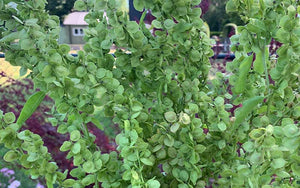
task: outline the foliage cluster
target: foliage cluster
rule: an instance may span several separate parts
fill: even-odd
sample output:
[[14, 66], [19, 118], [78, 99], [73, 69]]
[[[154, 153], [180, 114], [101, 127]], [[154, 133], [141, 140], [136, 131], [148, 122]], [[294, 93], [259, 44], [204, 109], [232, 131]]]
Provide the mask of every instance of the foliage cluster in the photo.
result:
[[[47, 14], [44, 10], [45, 0], [18, 1], [16, 10], [8, 5], [9, 0], [0, 1], [0, 20], [4, 25], [0, 31], [0, 46], [5, 51], [7, 60], [13, 65], [32, 70], [30, 75], [39, 91], [28, 99], [17, 119], [13, 113], [0, 114], [1, 123], [0, 140], [9, 151], [5, 154], [4, 159], [9, 162], [19, 162], [34, 178], [45, 177], [49, 188], [56, 182], [62, 187], [84, 187], [90, 185], [106, 187], [177, 187], [181, 188], [213, 186], [226, 187], [297, 187], [300, 183], [299, 147], [300, 143], [299, 119], [300, 115], [299, 96], [299, 68], [300, 24], [296, 14], [300, 2], [293, 0], [276, 1], [266, 0], [229, 0], [226, 7], [228, 12], [238, 12], [246, 24], [238, 28], [239, 34], [231, 37], [236, 58], [226, 68], [233, 74], [229, 78], [221, 74], [209, 84], [207, 78], [210, 67], [209, 59], [213, 54], [211, 47], [212, 42], [205, 33], [200, 8], [195, 7], [202, 0], [135, 0], [134, 5], [138, 11], [150, 9], [156, 19], [152, 21], [152, 26], [158, 29], [153, 36], [143, 22], [146, 10], [138, 23], [129, 21], [125, 13], [115, 9], [116, 0], [77, 0], [74, 7], [78, 10], [91, 10], [84, 20], [90, 25], [85, 31], [86, 44], [83, 51], [78, 51], [78, 57], [71, 57], [69, 45], [57, 45], [58, 29], [58, 18]], [[28, 130], [20, 131], [21, 127], [47, 94], [54, 100], [58, 115], [65, 116], [65, 121], [58, 121], [58, 133], [63, 134], [70, 133], [70, 140], [65, 141], [59, 149], [63, 152], [68, 151], [67, 159], [72, 159], [76, 168], [70, 171], [71, 178], [66, 178], [69, 172], [60, 170], [43, 144], [42, 138]], [[116, 136], [117, 150], [103, 155], [98, 146], [94, 144], [95, 136], [88, 131], [87, 124], [91, 122], [101, 128], [95, 113], [95, 106], [103, 109], [106, 117], [111, 117], [114, 123], [119, 125], [121, 132]], [[282, 44], [275, 56], [270, 57], [268, 45], [273, 37]], [[113, 44], [117, 49], [114, 57], [108, 53]], [[102, 15], [105, 9], [108, 20]]]
[[[66, 159], [67, 153], [58, 151], [60, 147], [64, 141], [68, 140], [68, 135], [58, 134], [56, 128], [51, 125], [57, 125], [57, 119], [52, 116], [53, 112], [51, 113], [54, 109], [54, 102], [47, 96], [28, 120], [27, 120], [25, 125], [22, 128], [22, 130], [28, 129], [34, 133], [39, 135], [43, 138], [44, 144], [48, 149], [60, 169], [65, 170], [72, 170], [73, 166], [72, 161]], [[0, 109], [4, 112], [12, 112], [18, 117], [26, 101], [36, 90], [33, 87], [33, 83], [31, 79], [16, 80], [10, 77], [4, 72], [0, 72], [0, 77], [5, 78], [7, 80], [0, 85]], [[94, 141], [101, 149], [105, 153], [115, 150], [114, 146], [110, 142], [109, 138], [100, 130], [92, 124], [89, 124], [89, 130], [98, 138]], [[4, 167], [8, 167], [12, 169], [17, 172], [15, 176], [17, 180], [21, 180], [21, 187], [32, 187], [32, 182], [23, 174], [18, 172], [20, 167], [17, 165], [11, 165], [0, 158], [0, 166]], [[0, 156], [3, 157], [7, 150], [2, 146], [0, 146]], [[7, 179], [10, 177], [6, 177], [2, 177]], [[5, 182], [4, 180], [0, 182]]]

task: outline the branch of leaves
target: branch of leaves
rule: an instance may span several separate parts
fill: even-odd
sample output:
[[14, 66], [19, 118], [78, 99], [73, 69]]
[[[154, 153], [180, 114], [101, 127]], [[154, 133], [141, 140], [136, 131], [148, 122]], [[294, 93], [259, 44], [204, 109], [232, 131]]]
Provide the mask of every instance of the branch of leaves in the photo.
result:
[[6, 148], [10, 149], [4, 156], [4, 160], [8, 162], [13, 162], [17, 161], [26, 169], [27, 169], [33, 179], [35, 179], [41, 176], [46, 178], [47, 186], [51, 188], [54, 183], [61, 183], [65, 179], [67, 175], [67, 170], [63, 173], [58, 171], [58, 167], [55, 162], [48, 162], [52, 160], [51, 156], [48, 152], [48, 150], [43, 144], [42, 138], [38, 135], [33, 133], [28, 130], [17, 132], [19, 129], [19, 125], [16, 123], [14, 123], [16, 119], [13, 113], [10, 112], [3, 115], [3, 111], [0, 111], [0, 116], [1, 124], [4, 125], [0, 131], [0, 143], [4, 144]]
[[154, 163], [155, 165], [155, 157], [148, 148], [149, 145], [140, 138], [136, 130], [132, 127], [132, 123], [128, 120], [124, 120], [124, 132], [118, 134], [116, 138], [116, 142], [118, 145], [118, 150], [120, 151], [120, 155], [123, 159], [125, 170], [121, 178], [126, 181], [130, 181], [132, 185], [140, 186], [141, 185], [148, 185], [148, 186], [152, 185], [155, 187], [159, 187], [160, 183], [155, 179], [151, 179], [146, 182], [144, 180], [145, 178], [142, 172], [144, 168], [153, 166], [155, 168]]
[[73, 157], [73, 162], [74, 166], [77, 166], [76, 171], [75, 169], [71, 171], [71, 175], [79, 179], [78, 181], [71, 179], [65, 180], [63, 183], [64, 186], [69, 187], [76, 187], [87, 186], [93, 183], [97, 183], [98, 182], [97, 178], [96, 173], [100, 171], [102, 168], [103, 163], [107, 162], [108, 159], [103, 160], [108, 156], [103, 157], [100, 151], [96, 151], [92, 153], [88, 147], [85, 139], [81, 137], [81, 134], [79, 130], [73, 130], [70, 134], [70, 141], [65, 141], [61, 147], [60, 146], [60, 151], [69, 151], [67, 158]]
[[253, 129], [249, 134], [249, 137], [253, 140], [245, 142], [242, 146], [246, 153], [248, 157], [247, 158], [252, 165], [261, 165], [261, 163], [266, 163], [270, 162], [270, 167], [272, 170], [269, 175], [270, 177], [274, 174], [276, 174], [280, 177], [285, 178], [286, 176], [290, 177], [289, 170], [293, 170], [293, 175], [299, 177], [300, 170], [298, 166], [299, 160], [299, 155], [296, 151], [300, 146], [299, 141], [300, 129], [294, 123], [294, 119], [286, 118], [282, 120], [281, 126], [275, 126], [269, 125], [264, 128]]

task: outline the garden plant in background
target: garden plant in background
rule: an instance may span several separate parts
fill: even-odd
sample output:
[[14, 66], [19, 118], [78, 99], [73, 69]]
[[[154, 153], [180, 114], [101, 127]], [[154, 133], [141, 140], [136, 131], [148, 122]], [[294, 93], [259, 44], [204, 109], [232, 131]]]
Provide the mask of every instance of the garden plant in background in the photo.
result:
[[[85, 20], [90, 26], [85, 31], [85, 42], [84, 51], [79, 51], [77, 57], [70, 56], [70, 46], [57, 44], [59, 20], [56, 16], [50, 16], [44, 11], [46, 0], [26, 0], [16, 1], [17, 7], [11, 6], [11, 0], [0, 1], [0, 22], [4, 25], [0, 29], [0, 47], [5, 53], [7, 61], [16, 66], [21, 66], [24, 73], [28, 68], [35, 87], [40, 89], [29, 98], [17, 118], [12, 112], [0, 113], [0, 143], [10, 150], [5, 154], [4, 160], [22, 165], [34, 179], [44, 176], [48, 187], [84, 187], [93, 185], [95, 187], [147, 187], [151, 188], [166, 187], [186, 188], [191, 187], [296, 187], [300, 185], [300, 158], [299, 149], [300, 141], [299, 120], [300, 116], [299, 81], [300, 66], [299, 62], [300, 26], [299, 20], [296, 16], [299, 2], [294, 0], [273, 1], [267, 0], [229, 0], [226, 7], [228, 12], [237, 12], [246, 24], [237, 28], [239, 34], [231, 37], [236, 58], [226, 68], [233, 74], [229, 78], [220, 73], [214, 81], [207, 81], [210, 66], [209, 59], [213, 54], [211, 47], [212, 41], [207, 37], [201, 16], [201, 9], [196, 7], [202, 0], [160, 0], [156, 1], [144, 0], [134, 0], [136, 10], [145, 11], [139, 22], [130, 21], [124, 12], [116, 11], [116, 2], [112, 0], [77, 0], [74, 7], [78, 10], [90, 10]], [[42, 137], [22, 128], [24, 124], [43, 100], [47, 93], [54, 101], [58, 117], [65, 117], [57, 120], [59, 134], [70, 134], [69, 139], [60, 146], [60, 152], [68, 152], [66, 158], [72, 160], [75, 168], [69, 172], [60, 170], [45, 146]], [[95, 143], [96, 136], [89, 131], [88, 122], [101, 127], [94, 108], [99, 108], [119, 126], [120, 132], [116, 137], [117, 150], [104, 154]], [[143, 20], [148, 9], [156, 19], [152, 21], [152, 26], [157, 29], [154, 36], [145, 26]], [[270, 57], [268, 45], [273, 38], [282, 44], [274, 56]], [[116, 51], [113, 57], [109, 52], [114, 44]], [[104, 9], [108, 18], [103, 17]]]

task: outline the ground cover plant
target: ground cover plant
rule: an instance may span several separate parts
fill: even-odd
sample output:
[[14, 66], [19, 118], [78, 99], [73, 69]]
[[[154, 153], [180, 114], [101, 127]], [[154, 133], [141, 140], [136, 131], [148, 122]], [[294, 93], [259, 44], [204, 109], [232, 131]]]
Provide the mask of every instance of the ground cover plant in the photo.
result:
[[[16, 1], [16, 9], [9, 0], [0, 1], [1, 16], [0, 45], [10, 63], [22, 67], [22, 71], [33, 70], [30, 74], [38, 91], [29, 98], [17, 119], [11, 111], [0, 115], [1, 120], [0, 143], [10, 150], [4, 155], [4, 160], [20, 164], [30, 173], [32, 178], [45, 177], [48, 188], [57, 183], [60, 187], [84, 187], [88, 186], [103, 187], [244, 187], [297, 187], [300, 183], [300, 166], [299, 147], [300, 143], [299, 120], [300, 115], [299, 96], [299, 54], [300, 34], [299, 20], [296, 16], [299, 2], [294, 0], [275, 1], [265, 0], [229, 0], [226, 7], [228, 12], [237, 12], [246, 24], [238, 28], [238, 34], [231, 38], [236, 59], [227, 65], [227, 70], [233, 74], [229, 77], [220, 73], [214, 81], [207, 81], [210, 66], [209, 59], [213, 54], [211, 47], [212, 42], [205, 34], [199, 6], [200, 0], [160, 0], [154, 1], [146, 0], [134, 1], [135, 8], [140, 11], [150, 9], [152, 14], [156, 19], [152, 21], [152, 26], [157, 29], [154, 36], [146, 27], [143, 22], [146, 10], [138, 23], [129, 20], [123, 12], [115, 10], [115, 0], [79, 0], [74, 4], [77, 10], [90, 10], [85, 19], [89, 26], [85, 33], [86, 44], [83, 51], [78, 51], [78, 57], [69, 56], [69, 46], [57, 44], [59, 19], [44, 12], [45, 0]], [[67, 158], [71, 160], [76, 168], [70, 171], [61, 171], [51, 157], [40, 136], [27, 130], [20, 130], [25, 122], [38, 106], [47, 93], [54, 100], [58, 115], [65, 116], [65, 121], [58, 121], [58, 133], [63, 134], [70, 133], [70, 140], [65, 141], [59, 149], [63, 152], [68, 151]], [[90, 133], [87, 124], [91, 122], [102, 128], [95, 114], [95, 106], [103, 109], [106, 117], [111, 117], [114, 123], [119, 126], [120, 132], [116, 137], [117, 150], [104, 155], [94, 141], [96, 137]], [[282, 44], [273, 56], [269, 56], [268, 44], [274, 39]], [[117, 50], [114, 57], [108, 53], [113, 44]], [[102, 16], [105, 9], [108, 19]]]

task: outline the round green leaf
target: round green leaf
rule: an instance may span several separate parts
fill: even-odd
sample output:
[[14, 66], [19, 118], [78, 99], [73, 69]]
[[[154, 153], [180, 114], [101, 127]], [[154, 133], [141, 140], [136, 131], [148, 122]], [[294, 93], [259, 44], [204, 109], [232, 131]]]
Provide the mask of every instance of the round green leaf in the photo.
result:
[[59, 53], [55, 53], [50, 56], [48, 62], [49, 60], [49, 63], [53, 64], [58, 65], [62, 63], [62, 58], [60, 54]]
[[177, 156], [177, 150], [173, 147], [169, 147], [167, 152], [169, 157], [174, 158], [178, 157]]
[[246, 152], [250, 152], [254, 151], [255, 147], [254, 143], [249, 141], [247, 142], [246, 142], [242, 145], [243, 149], [245, 149]]
[[69, 74], [69, 70], [65, 67], [61, 65], [60, 65], [56, 67], [55, 70], [56, 72], [55, 73], [60, 77], [67, 77]]
[[287, 126], [283, 127], [284, 132], [283, 132], [285, 136], [289, 137], [290, 138], [295, 137], [300, 135], [300, 132], [298, 127], [294, 124], [288, 124], [290, 125], [285, 125]]
[[16, 118], [13, 112], [7, 112], [9, 113], [5, 113], [4, 116], [4, 121], [6, 124], [10, 124], [15, 122]]
[[174, 138], [170, 136], [166, 136], [164, 139], [164, 144], [169, 147], [172, 147], [174, 144]]
[[173, 20], [169, 19], [167, 19], [164, 21], [164, 25], [167, 30], [169, 30], [173, 28], [176, 24]]
[[57, 109], [58, 113], [64, 114], [68, 112], [70, 108], [70, 105], [65, 102], [62, 103], [57, 106]]
[[90, 174], [86, 176], [82, 179], [82, 182], [81, 180], [82, 185], [87, 186], [95, 182], [95, 175], [94, 174]]
[[81, 134], [79, 130], [73, 130], [70, 135], [70, 140], [73, 141], [77, 141], [81, 138]]
[[92, 161], [88, 161], [84, 163], [83, 164], [83, 168], [86, 173], [92, 173], [96, 171], [95, 168], [94, 163]]
[[152, 179], [147, 181], [147, 186], [148, 184], [149, 188], [151, 187], [152, 188], [159, 188], [160, 186], [160, 185], [159, 181]]
[[80, 77], [78, 78], [84, 77], [87, 73], [87, 71], [85, 67], [80, 66], [80, 68], [79, 66], [76, 70], [76, 76]]
[[81, 148], [81, 146], [79, 142], [75, 143], [71, 149], [71, 150], [74, 154], [78, 154], [80, 152]]
[[67, 179], [61, 184], [65, 187], [73, 187], [73, 185], [74, 185], [76, 181], [73, 179]]
[[187, 171], [183, 170], [181, 170], [179, 176], [181, 180], [186, 182], [189, 178], [189, 175]]
[[153, 161], [149, 160], [151, 159], [145, 158], [141, 158], [141, 160], [140, 158], [141, 162], [145, 164], [145, 165], [152, 166], [154, 165]]
[[271, 164], [271, 166], [275, 169], [281, 168], [285, 166], [286, 162], [283, 158], [277, 158], [279, 159], [274, 159]]
[[173, 133], [176, 133], [179, 128], [180, 128], [180, 124], [179, 123], [175, 123], [170, 127], [170, 131]]
[[219, 124], [217, 125], [220, 130], [221, 132], [222, 130], [222, 132], [226, 130], [227, 127], [225, 123], [223, 122], [219, 122], [221, 123], [217, 123]]
[[175, 112], [171, 111], [167, 112], [164, 114], [165, 118], [168, 122], [172, 122], [171, 123], [176, 121], [177, 120], [177, 116]]
[[190, 121], [190, 116], [189, 115], [185, 113], [181, 113], [180, 116], [180, 122], [186, 125], [190, 124], [191, 120]]
[[78, 11], [80, 11], [87, 10], [86, 3], [82, 0], [77, 0], [74, 5], [74, 9]]
[[4, 156], [3, 159], [7, 162], [12, 162], [18, 159], [19, 156], [17, 152], [12, 150], [8, 151]]
[[207, 148], [203, 145], [200, 144], [195, 146], [195, 151], [198, 153], [203, 153], [206, 149]]
[[296, 176], [300, 177], [300, 165], [295, 163], [291, 165], [291, 168], [293, 172]]
[[255, 140], [258, 139], [259, 139], [263, 136], [265, 135], [266, 131], [266, 129], [264, 128], [261, 128], [257, 129], [253, 129], [249, 134], [250, 137]]

